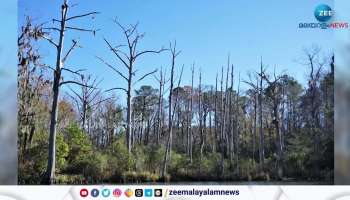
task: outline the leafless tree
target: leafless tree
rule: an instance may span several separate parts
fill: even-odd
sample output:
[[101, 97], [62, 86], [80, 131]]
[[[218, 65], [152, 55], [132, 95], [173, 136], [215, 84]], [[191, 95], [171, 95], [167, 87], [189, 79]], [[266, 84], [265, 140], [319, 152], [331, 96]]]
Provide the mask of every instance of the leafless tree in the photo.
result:
[[[149, 76], [155, 73], [158, 70], [154, 70], [145, 74], [139, 78], [135, 82], [134, 78], [136, 74], [135, 63], [140, 57], [146, 54], [159, 54], [167, 49], [162, 48], [158, 50], [147, 50], [139, 51], [137, 46], [139, 42], [144, 36], [144, 34], [139, 34], [138, 29], [137, 31], [138, 24], [132, 25], [126, 27], [122, 25], [115, 19], [113, 22], [121, 29], [126, 40], [126, 45], [120, 45], [114, 46], [105, 38], [104, 40], [110, 50], [127, 70], [127, 75], [123, 74], [118, 68], [110, 64], [100, 57], [97, 57], [99, 60], [115, 72], [124, 80], [127, 82], [127, 88], [118, 87], [109, 89], [108, 91], [115, 90], [122, 90], [126, 92], [127, 98], [127, 109], [126, 132], [126, 140], [128, 152], [130, 153], [132, 148], [132, 138], [131, 136], [133, 132], [132, 121], [132, 99], [133, 85], [139, 82]], [[127, 50], [121, 50], [124, 46]]]
[[[168, 107], [169, 111], [168, 116], [168, 138], [166, 144], [166, 149], [164, 157], [162, 175], [164, 178], [167, 173], [167, 165], [171, 158], [172, 139], [173, 135], [173, 125], [174, 111], [176, 110], [178, 94], [176, 94], [176, 99], [173, 106], [172, 100], [173, 96], [174, 81], [175, 63], [176, 57], [182, 52], [176, 50], [176, 42], [175, 40], [174, 44], [170, 43], [171, 59], [171, 66], [170, 83], [169, 96], [168, 100], [169, 105]], [[180, 85], [182, 76], [183, 66], [182, 68], [178, 82], [178, 88]]]
[[[53, 93], [53, 97], [51, 109], [51, 118], [50, 129], [49, 144], [48, 163], [46, 173], [44, 177], [42, 182], [48, 184], [52, 184], [54, 181], [55, 168], [56, 138], [56, 127], [58, 112], [58, 100], [59, 96], [60, 86], [67, 84], [75, 84], [86, 87], [90, 87], [76, 81], [69, 81], [64, 80], [62, 73], [63, 71], [71, 73], [76, 75], [80, 75], [79, 70], [75, 71], [66, 66], [65, 67], [65, 63], [75, 48], [80, 47], [76, 40], [72, 40], [72, 44], [68, 50], [64, 55], [64, 47], [65, 35], [68, 30], [77, 31], [89, 32], [95, 34], [97, 30], [91, 29], [87, 29], [78, 27], [70, 26], [68, 23], [76, 19], [91, 16], [98, 14], [98, 12], [92, 12], [80, 15], [69, 17], [68, 14], [69, 7], [68, 0], [64, 0], [64, 1], [61, 7], [61, 19], [53, 19], [53, 23], [58, 22], [60, 27], [43, 27], [41, 32], [39, 32], [39, 37], [47, 40], [50, 44], [54, 46], [57, 51], [56, 64], [55, 68], [50, 67], [53, 71], [54, 77], [52, 89]], [[57, 43], [51, 37], [49, 32], [45, 32], [44, 30], [53, 31], [57, 31], [59, 34], [59, 38]]]

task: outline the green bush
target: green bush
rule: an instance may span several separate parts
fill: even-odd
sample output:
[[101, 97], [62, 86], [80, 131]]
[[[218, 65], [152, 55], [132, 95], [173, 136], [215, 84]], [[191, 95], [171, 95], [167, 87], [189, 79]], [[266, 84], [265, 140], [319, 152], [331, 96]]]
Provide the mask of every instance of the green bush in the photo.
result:
[[132, 154], [129, 154], [125, 142], [124, 137], [122, 137], [118, 139], [110, 146], [109, 151], [110, 156], [113, 157], [113, 162], [109, 162], [109, 164], [111, 164], [114, 169], [114, 175], [117, 176], [121, 177], [121, 176], [123, 172], [132, 170], [132, 169], [134, 165], [134, 160]]
[[[32, 144], [24, 158], [20, 158], [22, 162], [19, 162], [19, 182], [22, 182], [26, 184], [38, 184], [45, 172], [47, 167], [48, 157], [48, 134], [44, 132], [37, 132]], [[56, 172], [58, 173], [63, 170], [67, 163], [66, 158], [69, 153], [69, 145], [65, 142], [62, 134], [56, 134]]]
[[81, 130], [77, 124], [73, 124], [64, 130], [65, 138], [69, 146], [69, 150], [68, 161], [70, 162], [74, 162], [75, 160], [84, 159], [79, 157], [83, 157], [87, 154], [91, 153], [93, 148], [91, 142], [84, 132]]
[[146, 149], [147, 153], [146, 152], [145, 166], [149, 171], [153, 173], [160, 174], [162, 170], [163, 163], [164, 161], [165, 149], [162, 145], [161, 147], [152, 146]]

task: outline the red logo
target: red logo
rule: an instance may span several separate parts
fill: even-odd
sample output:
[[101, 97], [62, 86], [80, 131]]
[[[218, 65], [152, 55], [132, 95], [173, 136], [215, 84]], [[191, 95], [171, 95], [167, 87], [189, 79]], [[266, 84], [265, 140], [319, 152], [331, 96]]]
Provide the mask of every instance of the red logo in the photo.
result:
[[113, 192], [113, 196], [116, 197], [120, 197], [122, 195], [122, 191], [119, 189], [114, 189]]
[[80, 196], [83, 197], [87, 197], [88, 195], [88, 190], [84, 188], [85, 189], [81, 189], [80, 192]]

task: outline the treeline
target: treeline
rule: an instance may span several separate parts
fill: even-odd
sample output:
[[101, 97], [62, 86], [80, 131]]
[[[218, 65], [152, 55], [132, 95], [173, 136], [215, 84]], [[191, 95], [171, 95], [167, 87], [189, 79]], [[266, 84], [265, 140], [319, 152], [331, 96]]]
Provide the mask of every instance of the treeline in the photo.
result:
[[[114, 63], [109, 63], [101, 57], [96, 57], [106, 69], [112, 71], [127, 84], [127, 88], [119, 87], [104, 90], [99, 87], [100, 81], [85, 71], [67, 68], [65, 62], [80, 43], [74, 39], [70, 47], [64, 48], [65, 35], [72, 31], [89, 32], [95, 35], [96, 30], [82, 29], [71, 24], [76, 19], [99, 14], [95, 12], [69, 17], [67, 0], [61, 8], [61, 19], [53, 19], [57, 27], [46, 27], [34, 25], [28, 17], [19, 32], [18, 45], [18, 118], [19, 184], [58, 183], [114, 183], [180, 181], [313, 181], [329, 183], [333, 182], [333, 173], [334, 57], [322, 59], [318, 47], [305, 51], [305, 67], [309, 68], [308, 84], [304, 87], [288, 73], [267, 73], [267, 66], [262, 61], [255, 72], [250, 73], [247, 80], [242, 80], [235, 71], [229, 57], [226, 66], [221, 68], [216, 77], [215, 85], [207, 85], [201, 81], [203, 76], [199, 67], [192, 65], [191, 70], [191, 83], [185, 83], [181, 78], [185, 67], [177, 65], [176, 58], [182, 54], [173, 41], [168, 48], [156, 50], [138, 50], [138, 43], [143, 39], [143, 34], [139, 34], [137, 25], [124, 26], [117, 21], [114, 21], [123, 33], [125, 44], [114, 44], [105, 38], [106, 48], [118, 61], [118, 66], [124, 67], [125, 75]], [[146, 54], [170, 54], [169, 67], [151, 71], [145, 74], [138, 74], [134, 63]], [[54, 67], [43, 62], [37, 44], [43, 40], [49, 42], [57, 56]], [[134, 84], [142, 82], [145, 78], [155, 78], [159, 85], [143, 85], [139, 88], [134, 88]], [[112, 93], [115, 89], [126, 93], [126, 105], [121, 105], [116, 95]], [[58, 33], [58, 42], [53, 40], [52, 31]], [[61, 85], [66, 85], [67, 90], [62, 94]], [[195, 80], [194, 73], [199, 75]], [[73, 83], [77, 87], [69, 87]], [[249, 87], [244, 91], [239, 89]]]

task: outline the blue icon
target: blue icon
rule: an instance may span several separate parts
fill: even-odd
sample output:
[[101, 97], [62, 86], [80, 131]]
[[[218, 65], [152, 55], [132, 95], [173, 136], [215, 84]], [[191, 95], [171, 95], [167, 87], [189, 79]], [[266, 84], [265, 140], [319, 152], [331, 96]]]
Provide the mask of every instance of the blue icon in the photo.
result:
[[144, 197], [152, 197], [152, 193], [153, 193], [152, 189], [145, 189], [144, 195], [146, 196]]
[[102, 196], [105, 197], [109, 197], [111, 193], [109, 189], [103, 189], [102, 192]]
[[91, 192], [91, 196], [94, 197], [98, 197], [99, 195], [99, 190], [97, 189], [92, 189]]
[[332, 18], [333, 11], [332, 10], [329, 6], [325, 4], [320, 4], [322, 5], [317, 6], [314, 12], [315, 18], [320, 22], [326, 22]]

